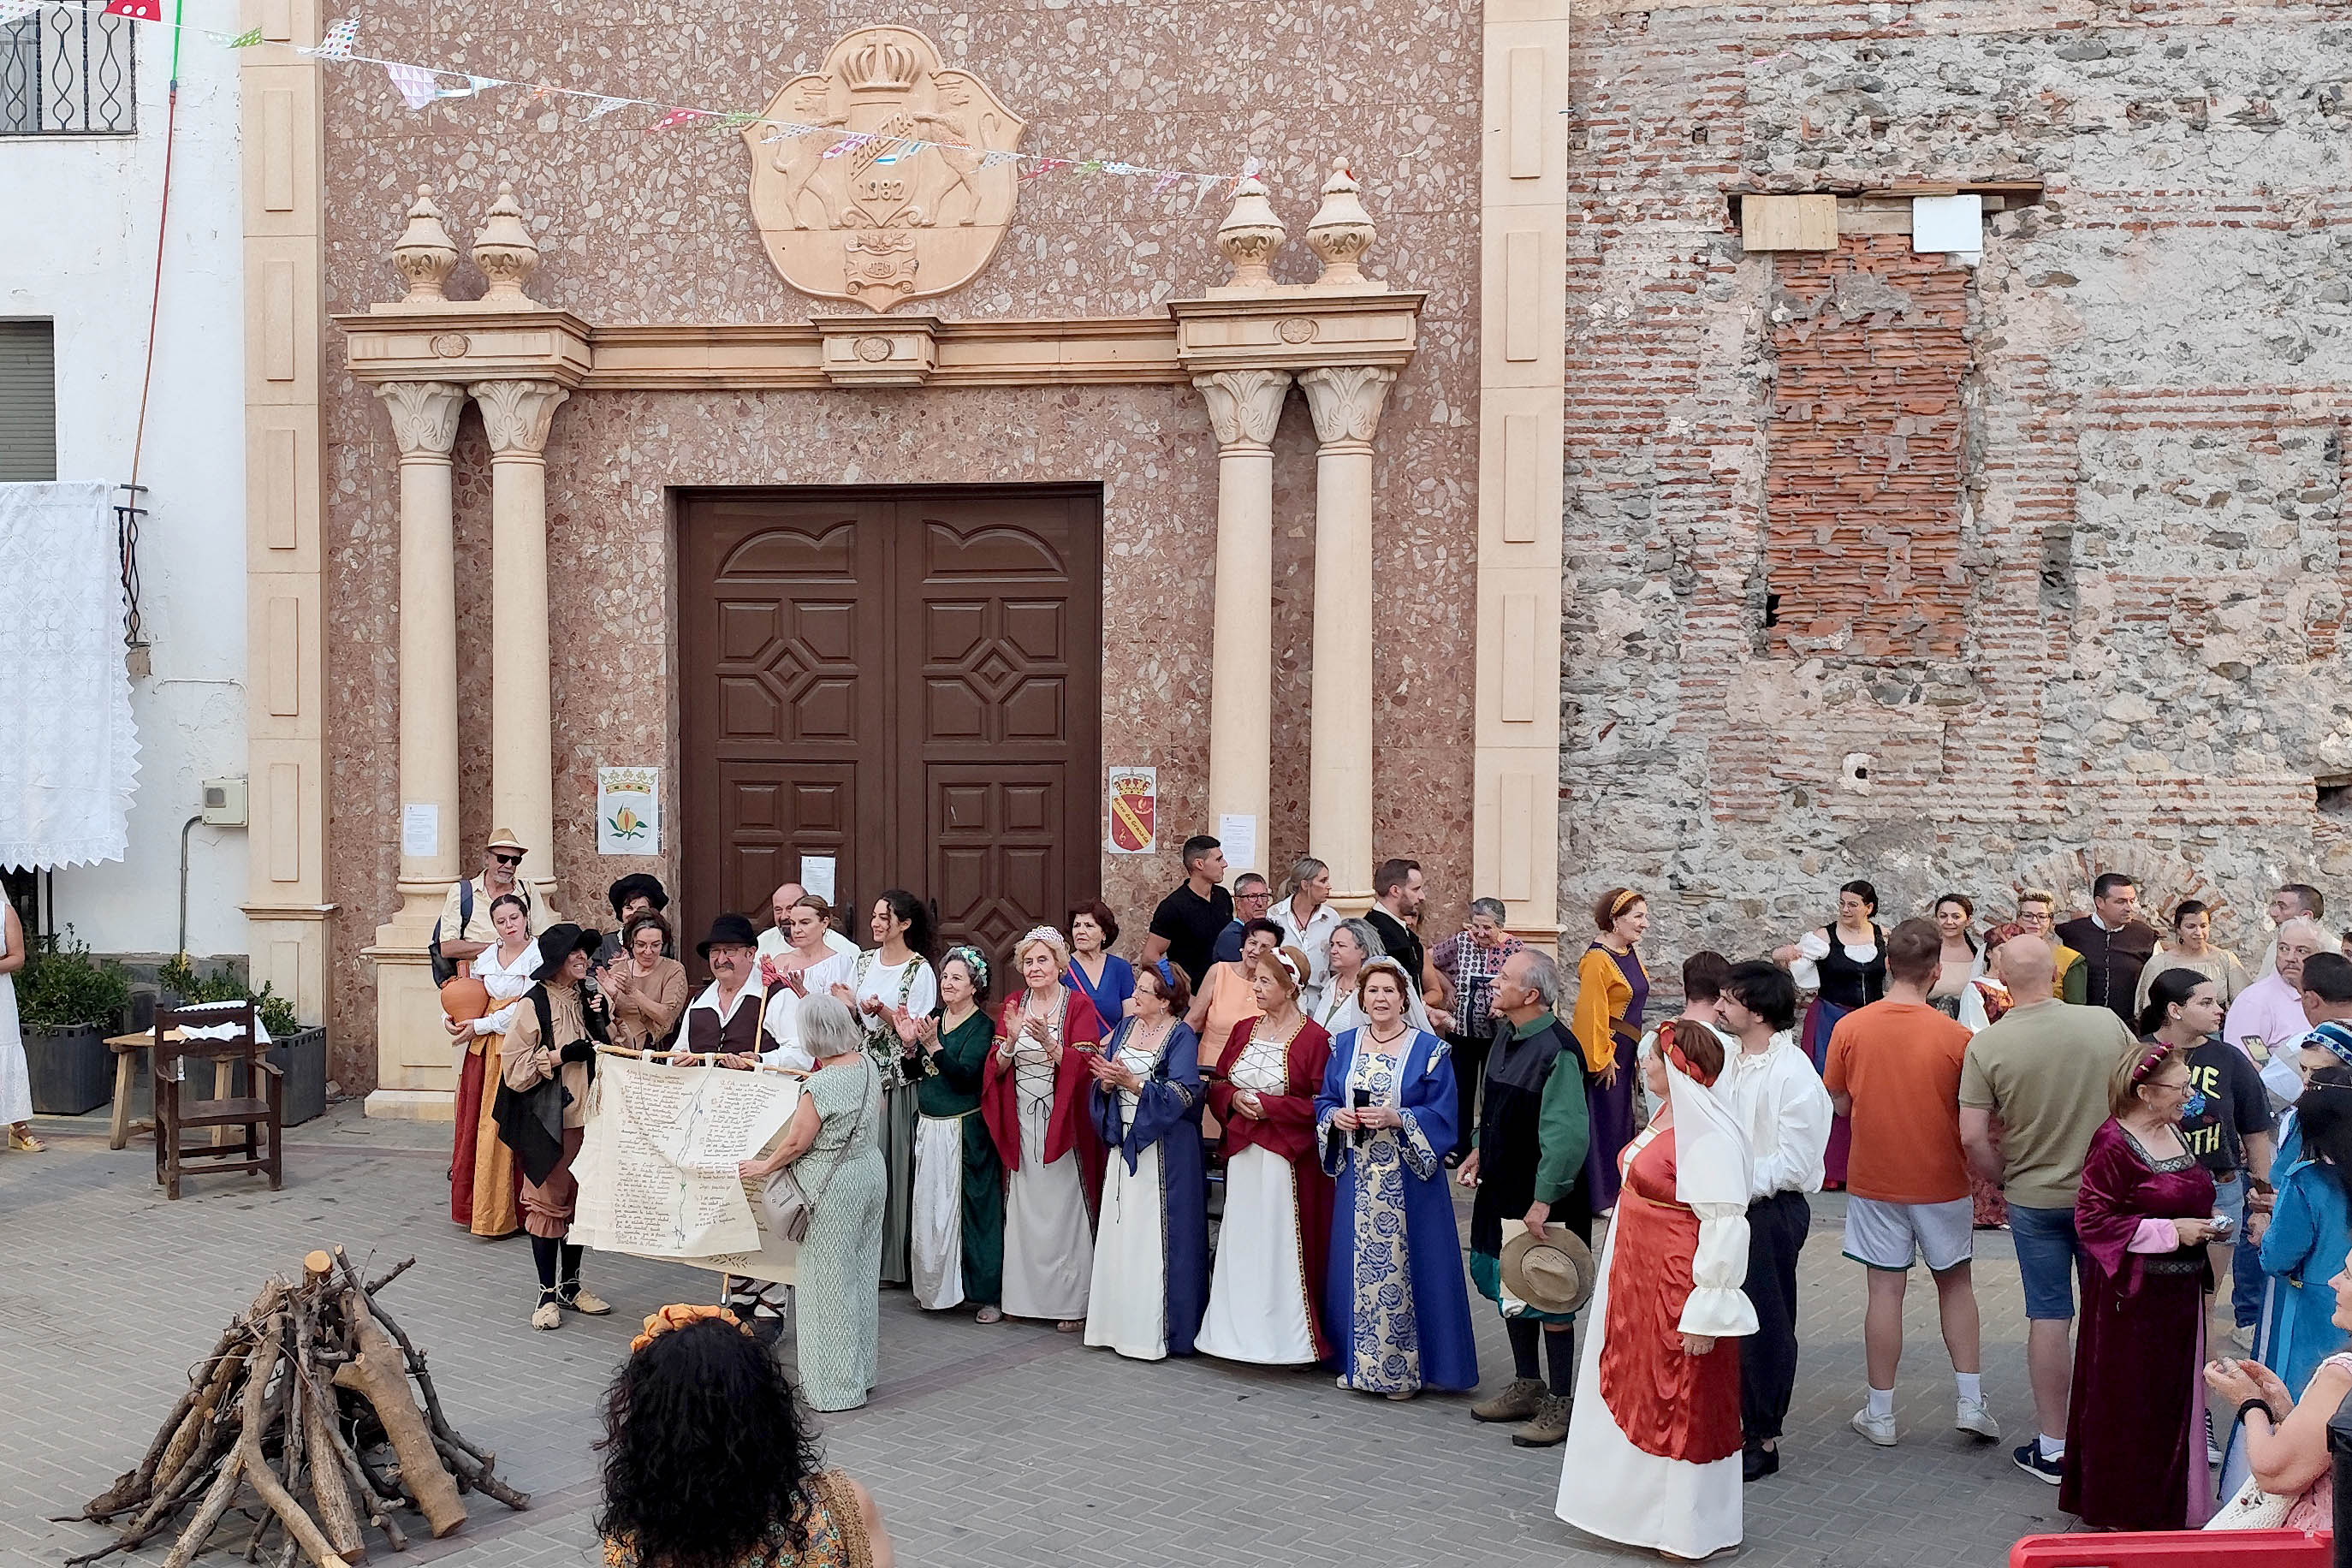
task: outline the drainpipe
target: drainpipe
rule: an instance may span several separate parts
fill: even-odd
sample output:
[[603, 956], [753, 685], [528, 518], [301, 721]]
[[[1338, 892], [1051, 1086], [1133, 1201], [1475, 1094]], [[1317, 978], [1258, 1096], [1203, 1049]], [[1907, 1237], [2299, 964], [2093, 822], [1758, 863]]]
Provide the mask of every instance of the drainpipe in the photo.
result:
[[180, 837], [178, 890], [178, 933], [175, 952], [184, 956], [187, 951], [187, 902], [189, 870], [189, 835], [192, 829], [204, 819], [201, 812], [185, 820]]

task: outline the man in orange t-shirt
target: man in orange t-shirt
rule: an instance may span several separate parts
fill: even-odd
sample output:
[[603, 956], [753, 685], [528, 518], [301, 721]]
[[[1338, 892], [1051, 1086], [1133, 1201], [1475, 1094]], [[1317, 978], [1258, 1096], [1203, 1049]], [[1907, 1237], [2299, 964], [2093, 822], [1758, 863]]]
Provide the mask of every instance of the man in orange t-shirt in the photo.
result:
[[1843, 1252], [1865, 1267], [1868, 1294], [1864, 1328], [1868, 1403], [1850, 1421], [1854, 1430], [1879, 1447], [1896, 1443], [1893, 1385], [1901, 1351], [1903, 1305], [1909, 1268], [1923, 1257], [1937, 1285], [1943, 1336], [1955, 1371], [1958, 1402], [1955, 1426], [1986, 1440], [1997, 1440], [2000, 1428], [1983, 1405], [1979, 1378], [1979, 1315], [1972, 1286], [1973, 1207], [1959, 1127], [1958, 1084], [1970, 1032], [1929, 1005], [1927, 994], [1940, 964], [1941, 936], [1933, 922], [1915, 919], [1899, 925], [1886, 939], [1887, 987], [1885, 998], [1849, 1014], [1838, 1022], [1829, 1041], [1824, 1082], [1836, 1110], [1852, 1121]]

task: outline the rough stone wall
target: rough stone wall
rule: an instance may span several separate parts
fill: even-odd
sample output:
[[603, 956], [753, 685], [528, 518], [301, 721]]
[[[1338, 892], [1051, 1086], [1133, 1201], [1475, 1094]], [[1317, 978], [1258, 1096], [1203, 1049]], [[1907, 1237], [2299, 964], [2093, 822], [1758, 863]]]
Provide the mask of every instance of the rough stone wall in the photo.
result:
[[[1838, 881], [1871, 877], [1891, 921], [1954, 887], [2001, 919], [2018, 885], [2049, 881], [2082, 900], [2093, 868], [2137, 870], [2162, 904], [2189, 891], [2222, 901], [2221, 938], [2258, 953], [2266, 891], [2291, 874], [2347, 895], [2352, 841], [2314, 782], [2352, 772], [2352, 702], [2342, 650], [2344, 424], [2352, 402], [2352, 235], [2341, 190], [2347, 123], [2344, 7], [1984, 3], [1622, 10], [1603, 0], [1573, 22], [1563, 909], [1619, 880], [1653, 889], [1657, 955], [1670, 963], [1703, 945], [1746, 954], [1830, 917]], [[1730, 189], [1878, 191], [1902, 183], [2042, 180], [2040, 202], [1989, 218], [1982, 263], [1968, 277], [1886, 238], [1848, 239], [1834, 257], [1743, 256], [1725, 196]], [[1892, 472], [1894, 428], [1861, 427], [1851, 414], [1882, 391], [1871, 364], [1939, 338], [1928, 435], [1959, 461], [1943, 493], [1855, 486], [1857, 474]]]
[[[713, 106], [755, 106], [850, 30], [877, 23], [918, 26], [1029, 121], [1027, 151], [1218, 171], [1257, 157], [1294, 239], [1276, 270], [1291, 282], [1315, 274], [1302, 235], [1333, 158], [1352, 158], [1381, 233], [1370, 272], [1428, 295], [1420, 354], [1388, 398], [1376, 458], [1375, 692], [1383, 748], [1375, 849], [1423, 858], [1437, 893], [1429, 929], [1450, 930], [1468, 897], [1478, 301], [1479, 12], [1432, 0], [1098, 4], [1082, 0], [778, 8], [719, 0], [685, 9], [619, 0], [552, 0], [526, 13], [462, 12], [416, 0], [382, 0], [366, 18], [383, 52], [512, 78]], [[997, 392], [579, 393], [555, 415], [548, 455], [559, 870], [569, 907], [589, 912], [611, 876], [656, 862], [597, 860], [588, 815], [597, 763], [697, 764], [676, 753], [670, 488], [688, 485], [1098, 481], [1106, 485], [1104, 763], [1159, 765], [1163, 854], [1104, 859], [1104, 888], [1139, 947], [1152, 901], [1181, 879], [1176, 847], [1203, 823], [1216, 457], [1204, 410], [1190, 388], [1077, 387]], [[851, 308], [797, 296], [775, 274], [751, 226], [740, 139], [683, 129], [649, 136], [640, 110], [586, 123], [511, 89], [408, 112], [374, 67], [350, 66], [327, 77], [326, 309], [352, 312], [395, 292], [384, 257], [415, 183], [431, 181], [459, 239], [476, 228], [499, 178], [513, 178], [544, 250], [530, 294], [596, 323], [792, 321]], [[338, 335], [327, 366], [330, 759], [334, 1035], [344, 1084], [371, 1080], [373, 970], [361, 952], [393, 906], [397, 858], [397, 461], [383, 410], [342, 373]], [[908, 308], [953, 320], [1149, 315], [1224, 279], [1213, 237], [1226, 199], [1139, 180], [1052, 174], [1029, 182], [998, 254], [967, 288]], [[1304, 852], [1314, 453], [1303, 402], [1294, 396], [1279, 437], [1275, 798], [1267, 844], [1277, 866]], [[478, 845], [487, 822], [488, 622], [497, 597], [488, 562], [488, 467], [478, 416], [468, 412], [457, 449], [465, 842]], [[452, 293], [481, 287], [461, 266]]]

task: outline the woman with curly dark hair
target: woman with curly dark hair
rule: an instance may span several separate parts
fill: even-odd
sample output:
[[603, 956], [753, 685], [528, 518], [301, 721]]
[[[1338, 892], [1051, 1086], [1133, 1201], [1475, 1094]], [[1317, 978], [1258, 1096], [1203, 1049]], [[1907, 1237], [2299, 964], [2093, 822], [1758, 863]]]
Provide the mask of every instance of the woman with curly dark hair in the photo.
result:
[[723, 1308], [673, 1304], [648, 1317], [608, 1393], [603, 1440], [604, 1505], [595, 1521], [607, 1568], [892, 1568], [895, 1553], [867, 1489], [839, 1470], [825, 1469], [787, 1378], [772, 1355]]

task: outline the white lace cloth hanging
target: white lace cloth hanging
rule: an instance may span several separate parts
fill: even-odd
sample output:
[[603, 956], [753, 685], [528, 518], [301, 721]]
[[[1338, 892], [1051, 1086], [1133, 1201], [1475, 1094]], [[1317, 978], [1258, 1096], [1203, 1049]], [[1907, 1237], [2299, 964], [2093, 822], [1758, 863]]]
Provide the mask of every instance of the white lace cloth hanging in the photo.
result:
[[9, 679], [0, 682], [0, 867], [42, 868], [121, 859], [127, 849], [127, 821], [140, 766], [123, 641], [123, 602], [116, 523], [105, 481], [0, 483], [0, 627], [5, 627]]

